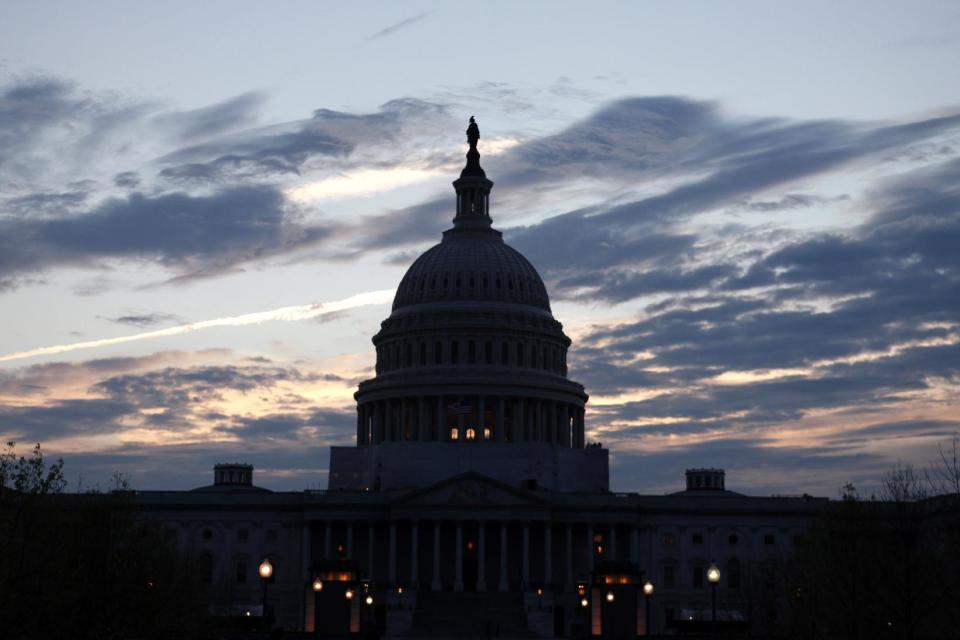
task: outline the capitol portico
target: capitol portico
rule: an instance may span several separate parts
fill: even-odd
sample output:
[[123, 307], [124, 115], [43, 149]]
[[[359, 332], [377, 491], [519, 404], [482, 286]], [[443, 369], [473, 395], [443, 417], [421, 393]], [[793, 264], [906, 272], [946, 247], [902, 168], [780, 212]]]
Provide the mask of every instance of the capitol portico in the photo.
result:
[[[214, 485], [187, 492], [140, 492], [136, 497], [142, 513], [165, 524], [182, 546], [198, 556], [207, 581], [228, 593], [223, 615], [262, 615], [256, 566], [267, 557], [275, 568], [270, 588], [270, 607], [277, 625], [327, 637], [375, 630], [391, 636], [483, 635], [506, 637], [632, 636], [675, 632], [703, 618], [709, 599], [705, 569], [714, 563], [720, 570], [720, 619], [733, 626], [749, 618], [749, 567], [764, 558], [785, 551], [827, 501], [808, 497], [753, 498], [727, 490], [723, 470], [688, 469], [685, 488], [667, 496], [609, 492], [608, 450], [586, 442], [586, 391], [568, 376], [567, 355], [572, 343], [552, 314], [546, 287], [535, 268], [493, 228], [490, 209], [491, 182], [480, 165], [479, 129], [471, 117], [466, 165], [456, 182], [453, 226], [412, 264], [398, 287], [391, 311], [375, 336], [376, 376], [358, 385], [355, 446], [332, 447], [327, 491], [271, 492], [254, 486], [254, 470], [244, 465], [218, 465]], [[647, 602], [639, 586], [648, 580], [656, 591]]]

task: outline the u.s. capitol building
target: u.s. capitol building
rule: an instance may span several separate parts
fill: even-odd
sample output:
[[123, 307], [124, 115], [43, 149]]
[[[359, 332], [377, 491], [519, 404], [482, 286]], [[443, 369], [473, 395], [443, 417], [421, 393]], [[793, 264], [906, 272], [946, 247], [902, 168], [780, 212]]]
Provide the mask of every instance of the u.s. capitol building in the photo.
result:
[[[253, 485], [253, 468], [242, 464], [217, 465], [214, 484], [191, 491], [143, 491], [135, 496], [142, 513], [172, 529], [182, 547], [197, 556], [205, 579], [226, 596], [221, 614], [261, 617], [266, 586], [267, 612], [277, 626], [330, 637], [376, 631], [392, 636], [624, 636], [669, 633], [699, 624], [711, 614], [710, 565], [719, 569], [717, 620], [731, 627], [745, 624], [750, 615], [750, 567], [769, 555], [783, 552], [827, 501], [822, 499], [749, 497], [726, 490], [722, 469], [687, 469], [685, 489], [665, 496], [609, 492], [608, 450], [585, 441], [585, 388], [568, 377], [567, 353], [572, 343], [552, 314], [545, 284], [529, 261], [505, 243], [490, 221], [491, 186], [480, 164], [477, 127], [471, 117], [467, 163], [457, 181], [453, 226], [413, 263], [398, 286], [391, 313], [375, 336], [376, 376], [358, 385], [356, 446], [332, 448], [327, 491], [273, 492]], [[265, 586], [258, 570], [266, 559], [273, 570]]]

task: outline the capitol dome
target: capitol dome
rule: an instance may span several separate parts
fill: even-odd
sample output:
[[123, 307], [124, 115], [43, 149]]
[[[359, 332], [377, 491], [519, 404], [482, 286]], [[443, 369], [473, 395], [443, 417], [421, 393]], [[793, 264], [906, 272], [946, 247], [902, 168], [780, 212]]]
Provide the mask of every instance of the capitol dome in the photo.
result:
[[567, 378], [567, 351], [571, 343], [552, 314], [546, 287], [530, 261], [503, 241], [501, 233], [492, 227], [489, 197], [493, 184], [485, 175], [477, 148], [479, 131], [473, 119], [467, 131], [470, 146], [465, 167], [455, 182], [456, 206], [452, 227], [443, 233], [442, 240], [415, 260], [398, 286], [391, 312], [373, 339], [377, 354], [375, 378], [361, 382], [355, 396], [358, 408], [357, 445], [403, 442], [460, 442], [536, 443], [583, 449], [584, 445], [583, 414], [587, 398], [582, 385]]
[[521, 254], [503, 242], [500, 233], [491, 229], [485, 232], [447, 233], [441, 242], [425, 252], [413, 263], [401, 281], [393, 303], [393, 311], [413, 305], [455, 301], [464, 302], [478, 301], [528, 305], [550, 313], [550, 307], [547, 292], [542, 280], [532, 264]]

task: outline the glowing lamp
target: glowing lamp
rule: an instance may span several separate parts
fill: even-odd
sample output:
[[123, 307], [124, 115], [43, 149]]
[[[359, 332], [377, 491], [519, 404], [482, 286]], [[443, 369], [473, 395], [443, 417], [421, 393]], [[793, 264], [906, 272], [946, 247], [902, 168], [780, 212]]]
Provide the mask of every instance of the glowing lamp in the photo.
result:
[[259, 566], [258, 570], [261, 578], [265, 580], [269, 579], [273, 574], [273, 567], [269, 560], [265, 558]]
[[613, 602], [615, 599], [614, 593], [612, 591], [608, 591], [606, 594], [606, 601], [609, 602]]
[[589, 603], [588, 599], [585, 597], [581, 599], [580, 603], [581, 607], [585, 608], [588, 607]]
[[374, 600], [372, 595], [367, 595], [365, 599], [366, 604], [368, 605], [372, 605]]
[[719, 583], [721, 577], [721, 573], [719, 569], [715, 564], [711, 564], [707, 571], [707, 576], [708, 580], [711, 584], [715, 584]]
[[351, 601], [354, 595], [354, 591], [352, 589], [348, 588], [345, 592], [345, 598]]
[[654, 592], [654, 585], [650, 581], [646, 581], [643, 586], [643, 592], [645, 596], [651, 596]]
[[318, 579], [314, 579], [312, 585], [312, 589], [316, 592], [318, 592], [322, 590], [324, 585], [323, 584], [322, 580]]

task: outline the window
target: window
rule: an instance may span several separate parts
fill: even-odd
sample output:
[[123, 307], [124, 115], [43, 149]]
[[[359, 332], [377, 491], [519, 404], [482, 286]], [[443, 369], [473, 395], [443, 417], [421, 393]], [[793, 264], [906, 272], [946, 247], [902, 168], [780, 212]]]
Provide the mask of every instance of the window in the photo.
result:
[[466, 439], [469, 440], [475, 440], [476, 438], [476, 433], [475, 429], [471, 428], [467, 428], [466, 431]]
[[665, 565], [663, 568], [663, 584], [664, 588], [674, 588], [676, 585], [675, 566], [671, 565]]
[[413, 364], [413, 348], [412, 344], [408, 343], [406, 350], [406, 366], [411, 367]]
[[663, 533], [663, 545], [668, 546], [672, 546], [675, 541], [674, 535], [671, 533]]
[[704, 584], [704, 570], [702, 566], [693, 566], [692, 569], [692, 586], [695, 588], [703, 588]]
[[452, 427], [454, 428], [450, 428], [450, 440], [451, 440], [455, 441], [459, 439], [459, 433], [457, 427]]
[[420, 365], [425, 366], [427, 362], [427, 350], [425, 342], [420, 342]]
[[535, 368], [538, 366], [537, 363], [537, 350], [536, 346], [531, 346], [531, 367]]
[[738, 535], [734, 534], [730, 534], [728, 538], [728, 544], [731, 546], [735, 546], [738, 544], [739, 540]]
[[493, 349], [491, 341], [486, 341], [485, 346], [485, 362], [489, 365], [493, 363]]
[[236, 580], [237, 584], [245, 584], [247, 581], [247, 563], [244, 561], [238, 561], [236, 564]]
[[442, 364], [442, 343], [438, 341], [435, 344], [434, 352], [434, 356], [435, 364], [438, 365]]
[[727, 579], [727, 584], [729, 588], [739, 588], [741, 585], [741, 572], [740, 561], [736, 558], [732, 558], [728, 560], [726, 573]]
[[767, 534], [765, 535], [764, 536], [764, 544], [769, 546], [770, 545], [774, 545], [775, 543], [775, 536], [772, 534]]
[[468, 342], [468, 364], [475, 364], [476, 360], [476, 347], [475, 342], [472, 340]]
[[518, 343], [516, 351], [516, 366], [524, 366], [523, 346], [522, 343]]
[[509, 361], [509, 352], [508, 343], [503, 342], [501, 346], [501, 364], [505, 365], [509, 364], [508, 359]]
[[266, 538], [268, 542], [273, 543], [277, 542], [278, 537], [278, 533], [276, 529], [268, 529], [266, 532]]
[[696, 533], [692, 534], [692, 544], [697, 545], [702, 545], [703, 543], [703, 535], [700, 533]]
[[201, 536], [204, 541], [209, 541], [212, 539], [213, 535], [212, 530], [208, 528], [204, 528], [201, 533]]
[[484, 440], [490, 440], [492, 437], [492, 432], [490, 428], [486, 427], [483, 430], [483, 434]]
[[249, 539], [249, 530], [245, 528], [237, 530], [237, 537], [239, 541], [244, 542]]
[[201, 579], [204, 584], [211, 584], [213, 580], [213, 558], [209, 553], [205, 553], [200, 556], [200, 573]]
[[459, 356], [459, 344], [456, 340], [451, 343], [451, 364], [458, 364]]

